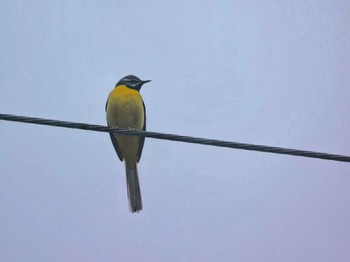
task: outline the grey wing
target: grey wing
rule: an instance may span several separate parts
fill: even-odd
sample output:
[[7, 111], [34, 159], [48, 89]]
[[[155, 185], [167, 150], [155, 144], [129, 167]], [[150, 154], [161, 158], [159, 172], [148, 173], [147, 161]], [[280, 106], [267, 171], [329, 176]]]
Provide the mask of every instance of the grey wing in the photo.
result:
[[[123, 161], [123, 156], [118, 144], [117, 140], [114, 135], [115, 134], [109, 133], [112, 143], [120, 161]], [[107, 107], [108, 101], [106, 103], [105, 109], [107, 112]], [[107, 123], [108, 127], [110, 127], [109, 123]]]
[[[140, 160], [143, 148], [145, 139], [145, 137], [139, 137], [139, 143], [137, 155], [137, 162], [141, 161]], [[145, 106], [143, 100], [142, 103], [143, 101], [144, 115], [144, 121], [143, 130], [146, 130], [146, 111]]]
[[114, 135], [114, 134], [109, 133], [111, 140], [120, 161], [123, 161], [123, 156], [118, 144], [117, 140]]

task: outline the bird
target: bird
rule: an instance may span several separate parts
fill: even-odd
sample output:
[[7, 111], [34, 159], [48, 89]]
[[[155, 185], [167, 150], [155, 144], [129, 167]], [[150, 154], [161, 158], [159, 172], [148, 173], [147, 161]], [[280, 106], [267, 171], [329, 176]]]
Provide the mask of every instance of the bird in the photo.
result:
[[[146, 83], [150, 82], [152, 80], [142, 80], [134, 75], [127, 75], [119, 80], [112, 91], [109, 94], [105, 107], [107, 123], [108, 127], [129, 129], [146, 130], [146, 109], [141, 95], [139, 92], [142, 86]], [[121, 135], [117, 134], [109, 133], [113, 145], [119, 159], [125, 163], [127, 190], [130, 212], [134, 213], [142, 210], [142, 200], [137, 165], [140, 160], [144, 144], [145, 137]]]

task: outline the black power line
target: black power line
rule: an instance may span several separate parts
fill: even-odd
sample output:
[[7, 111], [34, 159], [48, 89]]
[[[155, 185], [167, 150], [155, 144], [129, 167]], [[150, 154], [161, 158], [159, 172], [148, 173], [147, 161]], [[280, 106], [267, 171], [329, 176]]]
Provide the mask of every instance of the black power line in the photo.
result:
[[116, 133], [126, 135], [141, 136], [159, 139], [167, 140], [190, 143], [222, 147], [240, 149], [254, 151], [298, 156], [330, 160], [346, 162], [350, 162], [350, 156], [331, 154], [326, 153], [309, 151], [269, 146], [249, 144], [218, 140], [201, 138], [188, 136], [183, 136], [172, 134], [161, 133], [157, 132], [143, 131], [132, 129], [111, 128], [106, 126], [86, 124], [87, 123], [80, 123], [47, 119], [29, 117], [6, 114], [0, 114], [0, 119], [3, 120], [27, 123], [61, 127], [94, 131], [103, 132]]

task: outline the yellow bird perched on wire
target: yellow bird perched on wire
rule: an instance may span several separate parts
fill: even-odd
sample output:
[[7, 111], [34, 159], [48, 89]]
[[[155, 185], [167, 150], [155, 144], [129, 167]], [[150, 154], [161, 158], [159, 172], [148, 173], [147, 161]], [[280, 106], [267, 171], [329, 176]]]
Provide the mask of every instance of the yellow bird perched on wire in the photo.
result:
[[[114, 89], [110, 93], [106, 105], [106, 113], [107, 123], [109, 127], [129, 128], [131, 129], [146, 130], [146, 112], [144, 103], [142, 97], [139, 92], [143, 85], [152, 80], [142, 80], [133, 75], [129, 75], [122, 78], [116, 85]], [[145, 139], [144, 137], [120, 135], [109, 133], [116, 152], [120, 160], [125, 162], [127, 188], [130, 212], [139, 212], [142, 208], [142, 201], [137, 168], [137, 164], [140, 159]]]

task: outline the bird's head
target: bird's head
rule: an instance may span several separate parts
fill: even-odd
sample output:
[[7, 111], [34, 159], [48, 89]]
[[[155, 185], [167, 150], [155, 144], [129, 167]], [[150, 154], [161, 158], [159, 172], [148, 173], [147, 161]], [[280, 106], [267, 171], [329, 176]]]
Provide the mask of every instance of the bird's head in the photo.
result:
[[116, 85], [116, 87], [122, 85], [124, 85], [128, 87], [129, 88], [134, 89], [138, 91], [141, 89], [142, 85], [151, 81], [152, 80], [142, 80], [137, 77], [133, 75], [128, 75], [120, 79]]

